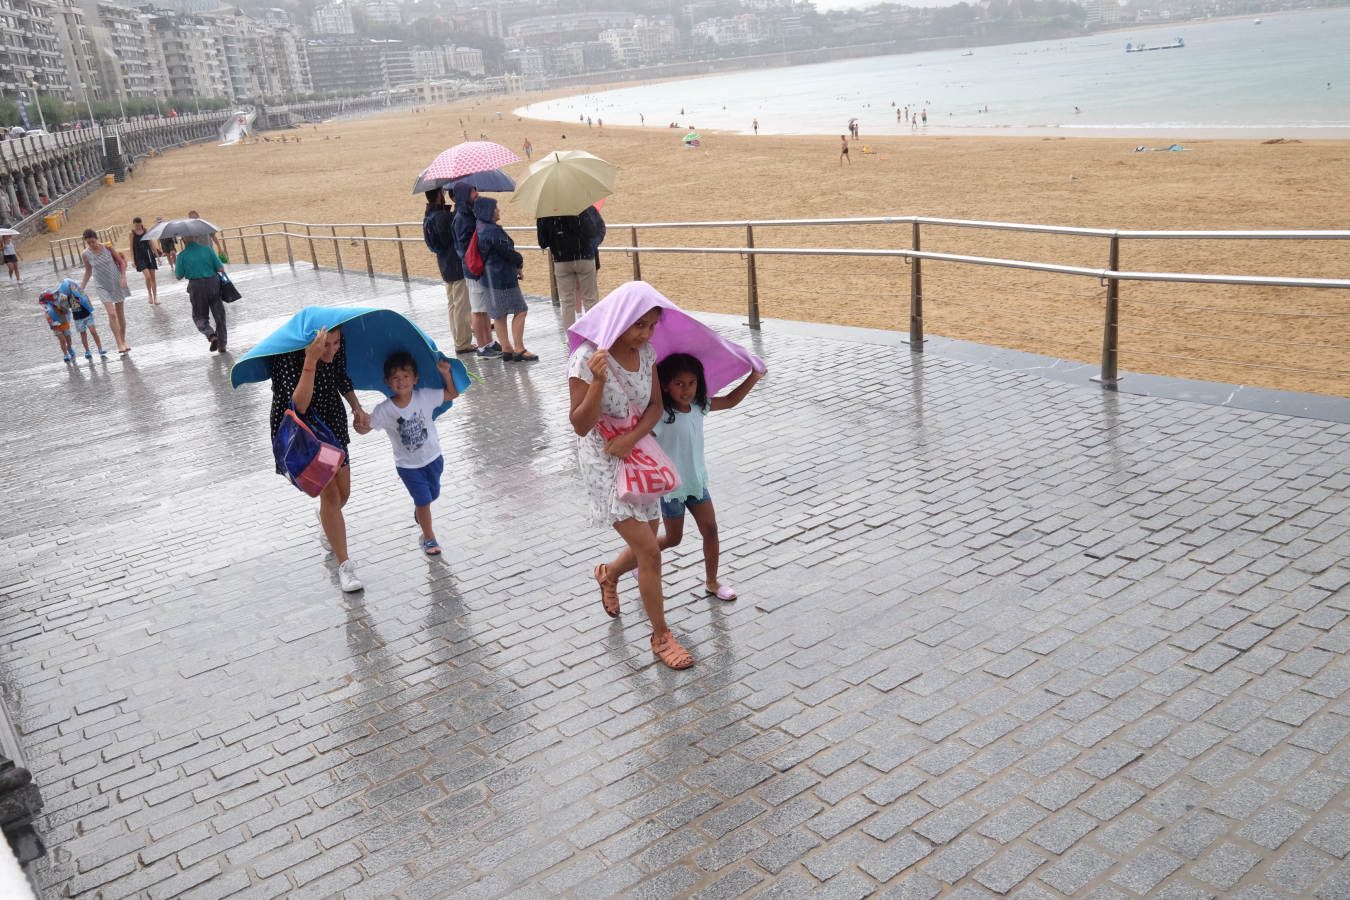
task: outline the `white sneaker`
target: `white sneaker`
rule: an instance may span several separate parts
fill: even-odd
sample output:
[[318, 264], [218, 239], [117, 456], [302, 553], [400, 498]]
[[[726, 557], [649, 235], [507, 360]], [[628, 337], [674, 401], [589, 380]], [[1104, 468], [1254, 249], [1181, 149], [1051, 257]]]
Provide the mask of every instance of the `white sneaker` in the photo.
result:
[[316, 516], [319, 526], [319, 535], [322, 548], [326, 551], [331, 552], [332, 546], [325, 532], [322, 521], [320, 511], [316, 509]]
[[354, 562], [350, 559], [340, 565], [338, 569], [339, 582], [343, 592], [354, 592], [363, 590], [363, 585], [356, 575], [356, 568]]

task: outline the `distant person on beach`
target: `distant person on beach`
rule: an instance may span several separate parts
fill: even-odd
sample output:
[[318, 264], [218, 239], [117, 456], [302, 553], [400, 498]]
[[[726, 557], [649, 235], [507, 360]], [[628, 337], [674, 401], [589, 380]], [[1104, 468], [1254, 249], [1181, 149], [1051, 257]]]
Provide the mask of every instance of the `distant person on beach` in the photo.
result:
[[[640, 121], [640, 125], [645, 126], [645, 117], [641, 112], [639, 115]], [[1328, 83], [1328, 89], [1330, 86]]]
[[849, 150], [846, 136], [841, 135], [840, 159], [839, 164], [842, 167], [847, 160], [851, 167], [851, 159], [849, 159]]
[[475, 351], [471, 323], [471, 311], [468, 290], [464, 276], [462, 263], [456, 250], [453, 233], [454, 212], [445, 205], [444, 191], [438, 188], [424, 192], [427, 202], [424, 213], [423, 228], [424, 243], [437, 259], [438, 269], [445, 287], [450, 328], [456, 354], [467, 354]]
[[[739, 404], [763, 375], [753, 370], [735, 389], [723, 396], [709, 398], [703, 365], [697, 357], [686, 353], [672, 353], [658, 363], [656, 371], [662, 394], [663, 414], [651, 432], [675, 466], [681, 482], [677, 491], [660, 499], [660, 508], [664, 531], [658, 542], [662, 551], [679, 545], [682, 541], [686, 509], [692, 517], [703, 540], [706, 594], [725, 601], [737, 600], [735, 589], [719, 580], [720, 545], [715, 511], [708, 487], [709, 481], [704, 454], [704, 420], [709, 412], [730, 409]], [[630, 550], [624, 550], [609, 568], [610, 578], [616, 579], [637, 565]]]
[[[331, 329], [321, 328], [307, 347], [267, 358], [272, 394], [270, 414], [270, 432], [274, 440], [286, 411], [292, 407], [301, 418], [316, 417], [326, 425], [343, 451], [348, 451], [350, 440], [343, 400], [351, 407], [353, 427], [362, 435], [370, 430], [370, 415], [363, 410], [346, 368], [346, 351], [341, 329], [336, 327]], [[337, 557], [339, 585], [344, 592], [360, 591], [364, 587], [357, 577], [355, 563], [349, 557], [343, 508], [350, 497], [351, 481], [350, 454], [320, 493], [317, 515], [321, 530], [321, 546]], [[194, 245], [209, 253], [209, 246]]]
[[526, 136], [523, 143], [523, 149], [528, 160], [532, 158], [532, 144], [529, 138]]
[[921, 113], [922, 117], [922, 123], [926, 126], [928, 122], [928, 118], [926, 108], [924, 108]]
[[[468, 294], [471, 317], [471, 327], [477, 347], [476, 355], [480, 358], [499, 358], [502, 354], [501, 345], [492, 339], [492, 326], [488, 316], [483, 283], [480, 276], [475, 275], [464, 265], [462, 269]], [[473, 211], [473, 205], [478, 196], [477, 188], [461, 183], [453, 186], [452, 195], [455, 205], [452, 232], [455, 250], [462, 264], [477, 223]]]
[[0, 251], [3, 255], [3, 260], [6, 266], [9, 278], [21, 283], [18, 265], [19, 258], [18, 251], [12, 236], [6, 235], [0, 245]]
[[142, 274], [148, 293], [148, 304], [158, 306], [156, 275], [158, 266], [152, 242], [145, 239], [146, 230], [141, 217], [134, 217], [130, 237], [130, 253], [136, 270]]
[[474, 203], [478, 252], [482, 258], [484, 268], [482, 279], [488, 316], [493, 320], [495, 333], [501, 345], [503, 361], [526, 362], [538, 361], [539, 357], [525, 348], [523, 338], [528, 307], [519, 286], [519, 279], [523, 272], [523, 257], [514, 249], [514, 242], [498, 223], [501, 215], [496, 199], [480, 196]]
[[86, 247], [80, 254], [84, 264], [84, 273], [78, 288], [83, 292], [92, 278], [94, 283], [94, 296], [102, 302], [109, 321], [109, 325], [120, 353], [129, 352], [131, 348], [125, 341], [126, 324], [124, 312], [124, 302], [129, 296], [125, 257], [108, 244], [101, 241], [94, 229], [86, 229], [82, 234]]
[[538, 218], [536, 222], [537, 243], [550, 257], [558, 289], [564, 330], [571, 327], [578, 316], [595, 305], [598, 300], [596, 272], [590, 221], [579, 214], [571, 216], [548, 216]]
[[[626, 544], [614, 564], [599, 563], [593, 571], [606, 615], [616, 619], [622, 611], [614, 567], [630, 561], [637, 570], [639, 593], [652, 628], [651, 649], [662, 663], [674, 669], [688, 668], [695, 662], [670, 631], [665, 618], [661, 552], [655, 531], [660, 517], [659, 498], [626, 500], [620, 498], [618, 480], [622, 464], [633, 452], [638, 441], [649, 434], [662, 415], [661, 392], [655, 373], [656, 351], [649, 342], [663, 312], [662, 306], [646, 301], [643, 292], [653, 290], [642, 282], [631, 283], [609, 295], [586, 319], [589, 333], [610, 346], [600, 346], [588, 337], [570, 355], [567, 372], [570, 397], [569, 421], [578, 437], [577, 460], [588, 503], [590, 524], [612, 527]], [[618, 430], [612, 425], [617, 419], [627, 430]]]
[[754, 118], [752, 125], [754, 134], [758, 134], [758, 126], [759, 124], [757, 118]]
[[185, 237], [185, 244], [175, 263], [174, 274], [177, 279], [188, 279], [187, 292], [190, 300], [192, 317], [195, 327], [209, 340], [209, 352], [225, 352], [227, 341], [226, 317], [219, 275], [223, 268], [218, 255], [212, 248], [206, 236]]

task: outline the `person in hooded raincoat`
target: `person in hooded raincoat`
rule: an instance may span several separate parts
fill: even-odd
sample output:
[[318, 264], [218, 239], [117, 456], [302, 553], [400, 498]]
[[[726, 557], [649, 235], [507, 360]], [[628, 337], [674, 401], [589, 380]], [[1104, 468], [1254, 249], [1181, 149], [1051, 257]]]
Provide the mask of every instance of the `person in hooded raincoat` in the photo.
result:
[[[494, 198], [480, 196], [474, 203], [478, 250], [485, 266], [482, 278], [487, 314], [493, 321], [495, 331], [502, 346], [502, 359], [506, 361], [537, 361], [539, 357], [524, 347], [523, 334], [528, 309], [519, 286], [519, 278], [523, 269], [523, 257], [515, 250], [513, 240], [497, 223], [501, 216], [497, 202]], [[510, 319], [510, 329], [508, 333], [508, 315]]]
[[[492, 327], [486, 309], [481, 276], [474, 276], [464, 265], [463, 274], [468, 295], [472, 330], [478, 348], [475, 354], [481, 358], [496, 358], [502, 355], [501, 345], [492, 339]], [[459, 183], [452, 186], [451, 192], [454, 203], [454, 215], [452, 223], [452, 234], [455, 250], [462, 264], [477, 223], [473, 210], [473, 203], [478, 197], [477, 189], [467, 184]]]
[[435, 254], [440, 274], [445, 285], [450, 326], [456, 354], [467, 354], [475, 350], [470, 324], [470, 300], [464, 277], [462, 261], [456, 249], [453, 234], [454, 213], [445, 203], [444, 193], [440, 188], [425, 192], [427, 204], [424, 214], [423, 230], [429, 247]]

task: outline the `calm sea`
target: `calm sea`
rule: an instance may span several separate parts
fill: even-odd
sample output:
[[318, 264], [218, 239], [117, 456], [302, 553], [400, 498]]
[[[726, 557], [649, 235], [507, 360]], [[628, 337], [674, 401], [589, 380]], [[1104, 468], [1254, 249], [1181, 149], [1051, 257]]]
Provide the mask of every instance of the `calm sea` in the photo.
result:
[[[1238, 19], [1129, 30], [1070, 39], [927, 52], [713, 76], [569, 97], [520, 108], [517, 115], [574, 123], [584, 114], [616, 124], [637, 125], [641, 113], [649, 127], [668, 125], [749, 132], [756, 117], [763, 133], [840, 134], [850, 118], [858, 117], [862, 135], [912, 133], [911, 124], [896, 121], [895, 109], [928, 110], [927, 133], [1046, 133], [1173, 135], [1237, 134], [1247, 136], [1290, 135], [1350, 138], [1350, 9], [1341, 8]], [[1184, 38], [1185, 48], [1126, 54], [1126, 42], [1164, 45]]]

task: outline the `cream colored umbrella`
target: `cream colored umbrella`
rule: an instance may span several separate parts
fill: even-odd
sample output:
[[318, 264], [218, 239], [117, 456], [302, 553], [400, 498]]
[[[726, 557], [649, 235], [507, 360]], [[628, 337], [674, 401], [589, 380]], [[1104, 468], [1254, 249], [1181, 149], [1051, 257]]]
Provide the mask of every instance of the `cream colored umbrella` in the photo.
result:
[[534, 218], [565, 215], [577, 215], [597, 201], [614, 192], [617, 169], [614, 165], [585, 151], [569, 150], [550, 153], [530, 167], [530, 173], [519, 185], [510, 200]]

